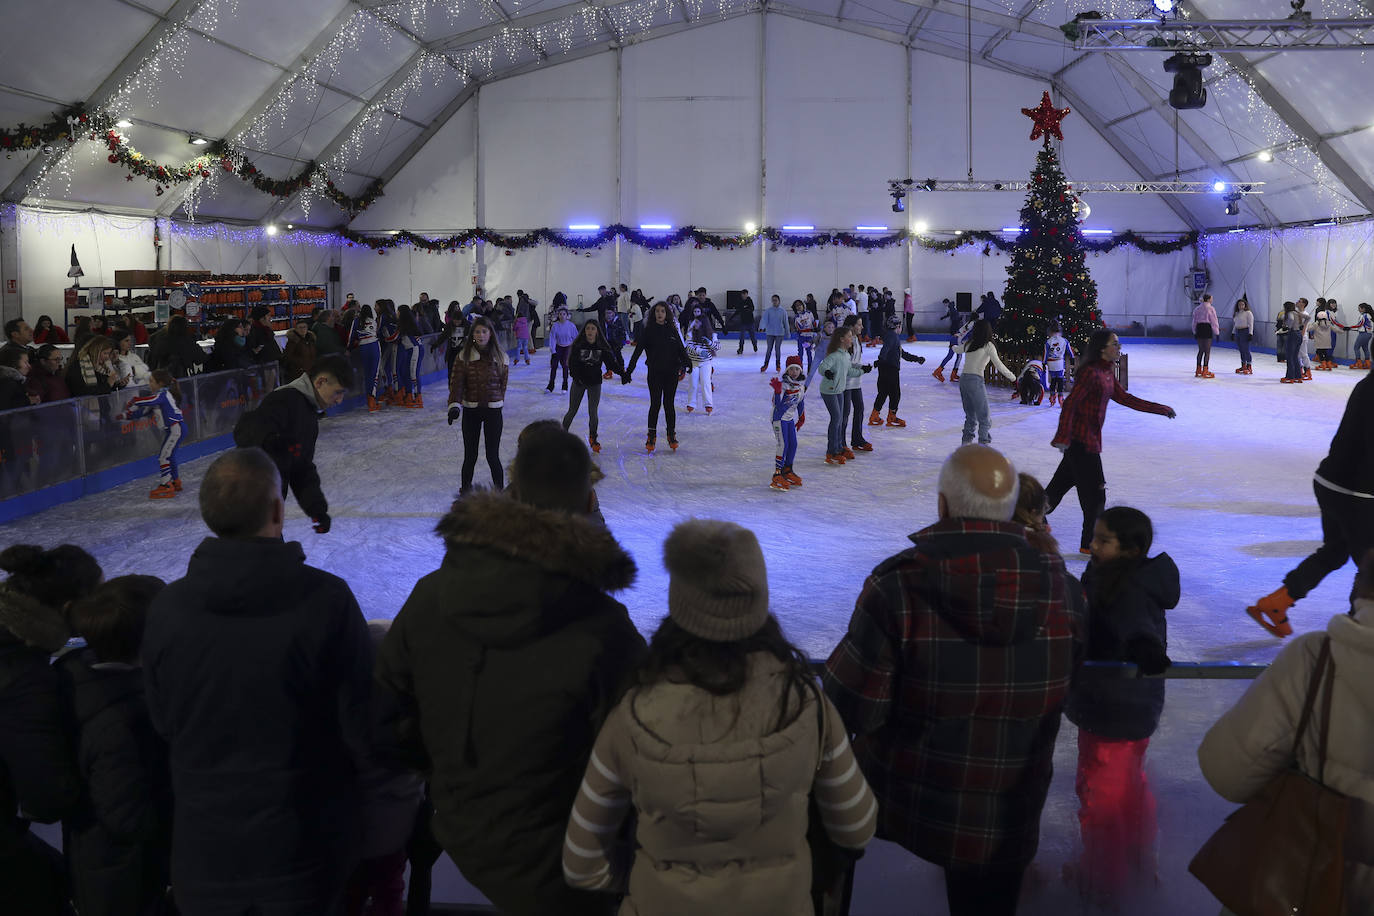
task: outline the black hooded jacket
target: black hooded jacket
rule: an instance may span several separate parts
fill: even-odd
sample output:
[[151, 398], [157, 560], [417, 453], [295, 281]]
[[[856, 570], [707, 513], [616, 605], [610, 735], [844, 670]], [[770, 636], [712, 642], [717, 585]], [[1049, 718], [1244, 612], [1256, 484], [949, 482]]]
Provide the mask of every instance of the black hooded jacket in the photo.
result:
[[[1143, 673], [1158, 673], [1168, 666], [1166, 611], [1175, 607], [1181, 597], [1178, 567], [1166, 552], [1146, 560], [1130, 576], [1110, 605], [1104, 605], [1095, 598], [1102, 573], [1090, 564], [1082, 576], [1089, 602], [1087, 661], [1129, 662], [1137, 665]], [[1090, 668], [1080, 672], [1070, 692], [1065, 714], [1076, 726], [1104, 739], [1137, 740], [1151, 736], [1157, 727], [1165, 700], [1165, 681], [1156, 678], [1148, 680], [1094, 676]]]
[[149, 611], [142, 651], [147, 702], [153, 725], [168, 742], [175, 802], [172, 869], [179, 896], [244, 908], [311, 894], [339, 882], [358, 841], [358, 766], [367, 756], [372, 653], [366, 624], [345, 581], [307, 565], [300, 544], [268, 538], [224, 539], [210, 537], [201, 542], [192, 555], [185, 577], [166, 586]]
[[624, 374], [623, 360], [618, 350], [613, 349], [602, 341], [599, 337], [596, 343], [591, 343], [586, 340], [584, 335], [579, 335], [570, 346], [568, 361], [569, 372], [575, 380], [585, 388], [591, 388], [601, 385], [603, 378], [603, 366], [617, 375]]
[[637, 571], [633, 560], [606, 528], [589, 517], [538, 509], [503, 494], [474, 493], [456, 502], [437, 528], [448, 549], [440, 569], [420, 579], [391, 627], [378, 655], [376, 674], [384, 699], [395, 703], [389, 732], [412, 761], [429, 772], [435, 835], [466, 877], [506, 914], [572, 912], [561, 870], [561, 849], [570, 811], [598, 731], [625, 679], [644, 652], [644, 643], [623, 606], [609, 595], [630, 586]]
[[68, 637], [68, 627], [61, 613], [0, 582], [0, 860], [15, 853], [27, 832], [29, 819], [50, 823], [64, 817], [79, 798], [80, 782], [62, 719], [57, 675], [49, 663], [51, 653], [62, 647]]
[[661, 326], [650, 317], [636, 338], [636, 345], [631, 358], [628, 371], [632, 372], [642, 353], [646, 354], [647, 374], [657, 377], [676, 377], [681, 369], [690, 367], [691, 363], [682, 340], [670, 319]]
[[72, 898], [82, 916], [112, 916], [146, 912], [163, 897], [169, 878], [172, 797], [166, 745], [153, 729], [145, 703], [142, 671], [137, 666], [100, 664], [92, 649], [86, 648], [64, 654], [57, 664], [67, 717], [83, 785], [82, 801], [64, 821], [64, 845], [69, 867]]

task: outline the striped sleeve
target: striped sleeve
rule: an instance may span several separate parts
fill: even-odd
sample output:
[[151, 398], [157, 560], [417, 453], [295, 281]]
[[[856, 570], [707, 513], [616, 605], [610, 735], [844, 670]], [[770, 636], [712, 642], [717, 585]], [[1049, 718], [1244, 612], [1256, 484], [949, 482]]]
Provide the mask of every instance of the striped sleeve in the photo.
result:
[[829, 700], [825, 698], [826, 734], [826, 749], [815, 779], [814, 794], [826, 832], [834, 843], [845, 848], [861, 849], [874, 837], [877, 819], [877, 801], [857, 762], [838, 711]]
[[611, 889], [623, 878], [612, 869], [611, 852], [630, 804], [630, 793], [617, 769], [618, 756], [615, 750], [615, 735], [619, 728], [617, 716], [613, 712], [597, 739], [570, 816], [563, 851], [563, 871], [566, 882], [572, 887], [593, 890]]

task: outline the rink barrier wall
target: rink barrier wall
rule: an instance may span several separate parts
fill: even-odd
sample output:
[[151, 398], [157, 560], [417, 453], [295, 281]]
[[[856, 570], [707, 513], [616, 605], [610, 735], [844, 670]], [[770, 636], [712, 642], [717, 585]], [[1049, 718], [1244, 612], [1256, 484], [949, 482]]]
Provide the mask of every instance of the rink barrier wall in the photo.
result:
[[[155, 483], [162, 436], [161, 425], [153, 416], [136, 421], [114, 421], [132, 398], [148, 393], [147, 388], [128, 389], [97, 397], [74, 398], [0, 413], [0, 493], [11, 494], [0, 500], [0, 525], [142, 478]], [[181, 407], [186, 429], [176, 457], [182, 463], [233, 448], [232, 429], [243, 411], [257, 406], [282, 380], [276, 363], [246, 369], [194, 375], [178, 380], [182, 393]], [[354, 384], [339, 407], [329, 409], [327, 416], [336, 416], [362, 408], [366, 403], [361, 360], [349, 353], [355, 372]], [[422, 384], [428, 385], [447, 380], [442, 358], [430, 345], [438, 336], [421, 338], [426, 347], [420, 370]]]

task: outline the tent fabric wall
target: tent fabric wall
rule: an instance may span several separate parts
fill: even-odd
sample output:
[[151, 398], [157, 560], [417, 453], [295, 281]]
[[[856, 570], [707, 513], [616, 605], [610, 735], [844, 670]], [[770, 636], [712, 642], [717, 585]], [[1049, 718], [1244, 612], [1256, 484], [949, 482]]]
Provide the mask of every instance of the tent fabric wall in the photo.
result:
[[148, 218], [107, 215], [88, 212], [61, 213], [20, 207], [18, 217], [21, 298], [23, 317], [32, 324], [40, 315], [49, 314], [55, 322], [63, 322], [63, 290], [74, 283], [68, 276], [71, 248], [74, 243], [84, 275], [80, 280], [82, 286], [113, 286], [115, 269], [152, 269], [156, 267], [156, 255], [153, 243], [154, 223]]

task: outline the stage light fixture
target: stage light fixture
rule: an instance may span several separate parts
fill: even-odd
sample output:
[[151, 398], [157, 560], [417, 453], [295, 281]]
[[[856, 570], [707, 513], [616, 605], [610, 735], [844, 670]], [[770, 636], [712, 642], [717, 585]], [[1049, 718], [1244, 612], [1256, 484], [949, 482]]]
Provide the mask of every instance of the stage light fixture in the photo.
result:
[[188, 142], [192, 145], [202, 146], [207, 145], [210, 141], [204, 137], [196, 135], [193, 135], [188, 138]]
[[1214, 182], [1213, 186], [1213, 190], [1218, 193], [1222, 193], [1226, 190], [1226, 186], [1225, 182], [1219, 180]]
[[278, 227], [274, 224], [269, 224], [265, 227], [265, 231], [268, 236], [274, 236], [278, 234]]
[[1223, 198], [1225, 202], [1225, 214], [1228, 216], [1238, 216], [1240, 212], [1239, 207], [1239, 203], [1241, 194], [1234, 192], [1227, 195]]
[[1176, 53], [1165, 60], [1163, 65], [1165, 72], [1174, 74], [1173, 86], [1169, 94], [1169, 105], [1178, 110], [1200, 109], [1206, 105], [1207, 93], [1203, 80], [1202, 69], [1211, 65], [1213, 59], [1209, 53]]
[[1174, 12], [1176, 4], [1173, 0], [1153, 0], [1153, 5], [1156, 11], [1161, 15], [1167, 15]]
[[1274, 158], [1272, 151], [1265, 149], [1267, 150], [1260, 150], [1256, 157], [1261, 162], [1272, 162]]
[[902, 196], [894, 196], [894, 202], [891, 207], [892, 212], [897, 213], [905, 212], [905, 204]]

